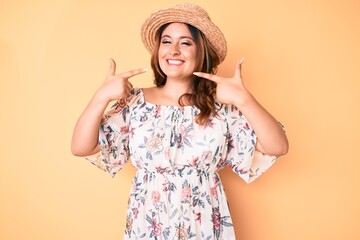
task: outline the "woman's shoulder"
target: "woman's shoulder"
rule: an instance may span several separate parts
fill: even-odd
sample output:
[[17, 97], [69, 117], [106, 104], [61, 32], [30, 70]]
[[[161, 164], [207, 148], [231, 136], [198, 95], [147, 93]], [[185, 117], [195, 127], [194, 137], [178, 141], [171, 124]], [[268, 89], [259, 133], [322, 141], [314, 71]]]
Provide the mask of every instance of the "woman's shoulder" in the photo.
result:
[[141, 90], [141, 95], [142, 93], [144, 100], [145, 98], [145, 96], [152, 96], [157, 94], [156, 91], [159, 88], [156, 86], [151, 86], [153, 87], [139, 88], [140, 92]]
[[143, 89], [141, 88], [133, 88], [130, 92], [128, 97], [127, 98], [127, 102], [130, 107], [133, 106], [134, 106], [145, 103], [144, 102], [144, 98]]
[[233, 105], [223, 104], [216, 102], [215, 104], [218, 109], [218, 114], [219, 114], [225, 117], [230, 116], [241, 116], [242, 114], [240, 110], [235, 106]]
[[237, 107], [233, 105], [221, 104], [215, 104], [218, 106], [216, 106], [218, 110], [217, 115], [218, 113], [218, 118], [220, 119], [226, 123], [231, 125], [235, 122], [240, 121], [246, 121], [242, 113]]

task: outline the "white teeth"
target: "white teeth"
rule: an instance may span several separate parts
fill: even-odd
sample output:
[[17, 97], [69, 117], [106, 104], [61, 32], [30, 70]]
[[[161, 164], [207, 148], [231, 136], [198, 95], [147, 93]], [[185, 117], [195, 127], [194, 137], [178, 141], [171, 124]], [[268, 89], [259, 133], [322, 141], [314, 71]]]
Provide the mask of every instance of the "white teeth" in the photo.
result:
[[178, 65], [182, 63], [182, 61], [180, 60], [168, 60], [168, 63], [171, 64]]

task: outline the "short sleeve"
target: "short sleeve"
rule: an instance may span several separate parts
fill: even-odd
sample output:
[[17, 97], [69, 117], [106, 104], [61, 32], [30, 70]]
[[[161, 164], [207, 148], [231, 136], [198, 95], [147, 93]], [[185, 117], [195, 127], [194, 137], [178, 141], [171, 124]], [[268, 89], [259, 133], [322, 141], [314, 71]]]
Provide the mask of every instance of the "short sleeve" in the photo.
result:
[[130, 118], [129, 101], [122, 100], [118, 100], [104, 115], [102, 119], [101, 123], [99, 127], [99, 137], [98, 142], [100, 150], [99, 152], [93, 155], [86, 157], [91, 163], [108, 173], [113, 177], [114, 177], [117, 172], [121, 170], [128, 160], [130, 155], [129, 152], [129, 130]]
[[269, 168], [279, 158], [275, 156], [266, 155], [255, 149], [257, 138], [255, 133], [250, 124], [237, 108], [233, 106], [225, 106], [226, 112], [225, 117], [228, 127], [227, 142], [228, 140], [227, 151], [226, 164], [247, 183], [251, 183]]

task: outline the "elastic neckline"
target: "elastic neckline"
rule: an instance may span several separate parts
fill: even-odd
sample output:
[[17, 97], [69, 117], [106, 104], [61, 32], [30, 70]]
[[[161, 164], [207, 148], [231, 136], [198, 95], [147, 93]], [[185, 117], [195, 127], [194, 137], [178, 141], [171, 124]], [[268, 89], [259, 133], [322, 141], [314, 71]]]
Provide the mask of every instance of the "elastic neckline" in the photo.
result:
[[189, 108], [196, 108], [195, 106], [191, 105], [182, 106], [174, 105], [162, 105], [153, 103], [146, 101], [144, 95], [143, 88], [139, 88], [139, 90], [141, 94], [142, 100], [146, 105], [151, 106], [159, 107], [164, 108], [176, 109]]

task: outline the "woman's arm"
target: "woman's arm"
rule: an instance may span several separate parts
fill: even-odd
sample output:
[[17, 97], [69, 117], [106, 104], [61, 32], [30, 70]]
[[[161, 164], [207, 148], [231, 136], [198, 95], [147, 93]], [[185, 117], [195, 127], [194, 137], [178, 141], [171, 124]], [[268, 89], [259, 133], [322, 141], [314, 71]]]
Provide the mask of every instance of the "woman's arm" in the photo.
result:
[[242, 81], [241, 74], [241, 66], [243, 59], [237, 63], [234, 77], [230, 78], [225, 78], [210, 74], [197, 72], [195, 75], [214, 81], [217, 85], [216, 92], [216, 96], [219, 101], [224, 104], [230, 104], [235, 106], [239, 109], [249, 122], [256, 134], [258, 140], [257, 149], [265, 154], [277, 156], [286, 154], [288, 150], [288, 141], [285, 133], [280, 124], [266, 109], [262, 107], [245, 87]]
[[103, 114], [109, 102], [105, 100], [101, 100], [99, 95], [96, 92], [83, 112], [80, 116], [76, 124], [74, 129], [72, 138], [71, 149], [72, 153], [76, 156], [86, 156], [91, 155], [99, 151], [98, 146], [98, 141], [99, 127]]
[[255, 98], [247, 90], [242, 93], [242, 95], [247, 95], [240, 99], [241, 98], [235, 99], [234, 105], [239, 109], [249, 122], [253, 128], [256, 134], [257, 138], [257, 143], [256, 148], [261, 152], [268, 155], [278, 156], [286, 154], [288, 151], [288, 141], [284, 130], [280, 124], [265, 108], [261, 106]]
[[138, 69], [119, 74], [115, 74], [116, 68], [116, 64], [114, 60], [110, 58], [110, 69], [107, 77], [104, 82], [96, 92], [83, 112], [80, 116], [75, 126], [73, 133], [71, 147], [72, 153], [77, 156], [86, 156], [91, 155], [99, 151], [98, 142], [99, 126], [105, 110], [110, 101], [126, 98], [132, 88], [132, 84], [127, 80], [130, 78], [138, 74], [146, 72], [146, 69]]

